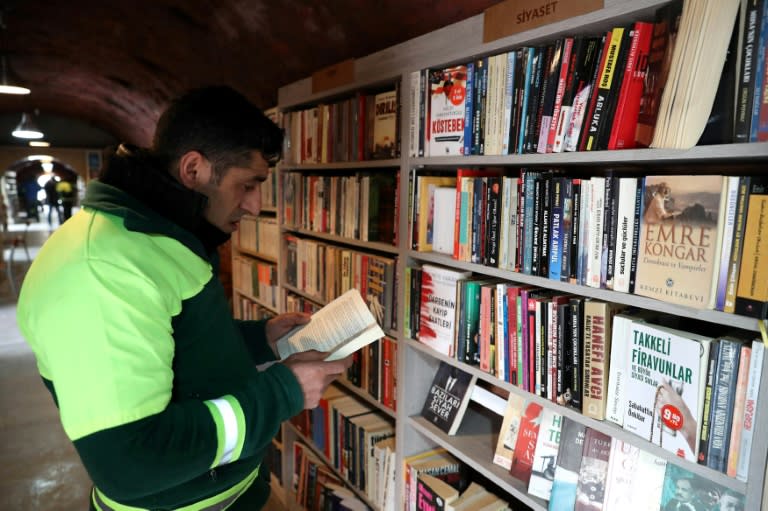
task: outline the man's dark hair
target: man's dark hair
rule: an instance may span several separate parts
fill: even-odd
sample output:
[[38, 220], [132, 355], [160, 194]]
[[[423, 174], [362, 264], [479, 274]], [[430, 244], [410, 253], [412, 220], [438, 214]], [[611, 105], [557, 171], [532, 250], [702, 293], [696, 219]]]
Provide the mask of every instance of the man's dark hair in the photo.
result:
[[218, 180], [229, 167], [250, 164], [252, 151], [260, 151], [267, 162], [274, 163], [279, 159], [282, 150], [283, 132], [263, 112], [235, 90], [226, 86], [214, 86], [191, 90], [173, 101], [161, 116], [158, 122], [153, 142], [153, 152], [173, 165], [181, 156], [190, 151], [198, 151], [212, 163], [214, 179]]

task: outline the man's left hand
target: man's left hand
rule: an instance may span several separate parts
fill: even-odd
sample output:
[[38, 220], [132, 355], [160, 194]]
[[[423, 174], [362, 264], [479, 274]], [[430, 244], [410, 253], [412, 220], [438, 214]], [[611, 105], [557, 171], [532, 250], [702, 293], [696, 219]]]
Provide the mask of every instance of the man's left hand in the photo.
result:
[[269, 345], [277, 357], [279, 357], [275, 344], [278, 339], [287, 333], [296, 326], [305, 324], [310, 321], [310, 315], [305, 313], [293, 312], [277, 315], [266, 322], [266, 337]]

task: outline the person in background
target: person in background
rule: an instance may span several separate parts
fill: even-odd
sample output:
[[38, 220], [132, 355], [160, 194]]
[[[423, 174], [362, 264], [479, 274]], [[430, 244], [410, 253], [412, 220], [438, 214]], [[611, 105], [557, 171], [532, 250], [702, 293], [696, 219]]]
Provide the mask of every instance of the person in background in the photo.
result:
[[24, 208], [27, 214], [27, 219], [30, 221], [40, 221], [39, 210], [38, 208], [40, 204], [37, 196], [41, 188], [40, 186], [34, 178], [25, 181], [21, 184], [22, 194], [21, 198], [23, 198], [24, 204]]
[[259, 214], [262, 183], [282, 150], [283, 132], [243, 96], [229, 87], [209, 87], [191, 91], [174, 100], [159, 119], [151, 150], [122, 145], [111, 155], [100, 178], [89, 183], [81, 209], [50, 236], [28, 271], [19, 297], [17, 317], [20, 330], [34, 351], [41, 376], [59, 408], [64, 430], [73, 442], [93, 482], [89, 509], [102, 511], [159, 509], [251, 511], [261, 509], [269, 495], [269, 469], [260, 463], [281, 423], [305, 409], [315, 408], [328, 385], [351, 365], [351, 358], [325, 363], [325, 354], [310, 350], [277, 362], [275, 341], [294, 327], [309, 321], [307, 314], [283, 314], [266, 321], [235, 321], [217, 274], [217, 247], [235, 231], [243, 214]]
[[52, 176], [44, 185], [44, 190], [46, 194], [46, 202], [48, 206], [48, 212], [47, 219], [49, 226], [52, 226], [52, 214], [55, 210], [59, 225], [63, 222], [62, 213], [59, 202], [59, 195], [56, 189], [59, 178], [56, 176]]
[[64, 180], [59, 180], [56, 184], [56, 191], [60, 199], [62, 208], [62, 223], [67, 220], [72, 216], [72, 210], [75, 203], [75, 188], [71, 182]]

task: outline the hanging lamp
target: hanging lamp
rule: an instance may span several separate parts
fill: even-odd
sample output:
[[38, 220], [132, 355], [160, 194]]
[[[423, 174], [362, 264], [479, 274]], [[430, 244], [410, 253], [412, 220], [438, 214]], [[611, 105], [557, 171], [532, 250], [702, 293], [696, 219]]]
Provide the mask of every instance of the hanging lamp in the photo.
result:
[[18, 80], [16, 80], [12, 71], [8, 67], [6, 56], [2, 55], [0, 58], [0, 94], [25, 95], [31, 93], [30, 89], [19, 84]]
[[41, 139], [44, 135], [34, 122], [33, 117], [26, 113], [23, 113], [20, 122], [12, 133], [14, 137], [26, 139]]

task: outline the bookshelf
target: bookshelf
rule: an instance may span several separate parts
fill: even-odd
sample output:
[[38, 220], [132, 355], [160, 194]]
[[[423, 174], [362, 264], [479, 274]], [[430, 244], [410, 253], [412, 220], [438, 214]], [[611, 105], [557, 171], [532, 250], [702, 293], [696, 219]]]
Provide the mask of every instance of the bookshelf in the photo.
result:
[[[765, 470], [768, 457], [768, 433], [763, 425], [768, 419], [766, 407], [757, 406], [749, 481], [745, 483], [703, 466], [687, 462], [607, 421], [598, 421], [534, 395], [471, 366], [439, 354], [405, 335], [402, 315], [406, 267], [430, 262], [449, 268], [472, 271], [475, 275], [497, 278], [692, 319], [704, 325], [725, 325], [759, 334], [757, 319], [677, 305], [646, 297], [567, 283], [456, 260], [446, 255], [411, 250], [409, 231], [409, 178], [414, 168], [450, 172], [459, 167], [543, 168], [552, 167], [564, 168], [640, 166], [696, 170], [697, 165], [730, 164], [754, 168], [768, 163], [768, 142], [697, 146], [687, 150], [650, 149], [487, 156], [409, 157], [408, 138], [411, 111], [419, 111], [408, 92], [411, 73], [428, 68], [442, 68], [526, 45], [541, 44], [565, 35], [598, 34], [616, 25], [641, 20], [652, 21], [657, 8], [669, 2], [665, 0], [605, 0], [597, 10], [483, 43], [484, 15], [476, 16], [379, 52], [355, 60], [347, 81], [320, 89], [311, 76], [278, 89], [278, 107], [282, 114], [353, 96], [356, 92], [380, 90], [400, 81], [400, 117], [401, 149], [399, 158], [369, 161], [300, 164], [290, 161], [281, 162], [278, 174], [346, 174], [359, 171], [398, 172], [399, 188], [397, 219], [398, 243], [393, 245], [365, 241], [286, 225], [280, 203], [277, 209], [281, 233], [361, 251], [397, 258], [397, 330], [391, 333], [398, 341], [397, 411], [385, 410], [395, 420], [398, 464], [406, 457], [440, 445], [523, 504], [537, 511], [547, 510], [547, 502], [527, 494], [526, 486], [492, 463], [499, 422], [474, 409], [467, 413], [457, 436], [447, 436], [420, 417], [423, 401], [440, 360], [476, 375], [481, 380], [512, 393], [518, 393], [583, 424], [631, 444], [746, 496], [746, 509], [760, 509], [765, 491]], [[322, 306], [319, 298], [287, 284], [281, 268], [281, 306], [287, 293], [299, 295]], [[761, 401], [768, 392], [768, 362], [764, 362], [760, 387]], [[283, 455], [290, 457], [290, 440], [312, 441], [294, 433], [285, 439]], [[401, 477], [397, 479], [397, 503], [403, 500], [404, 484]], [[355, 388], [350, 392], [372, 403]], [[284, 238], [280, 261], [286, 258]]]

